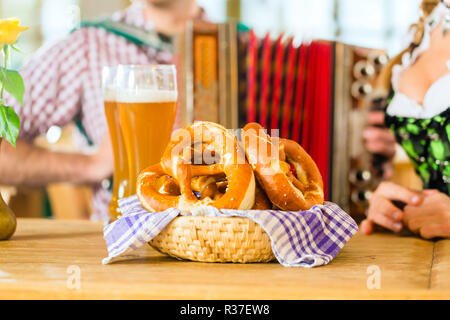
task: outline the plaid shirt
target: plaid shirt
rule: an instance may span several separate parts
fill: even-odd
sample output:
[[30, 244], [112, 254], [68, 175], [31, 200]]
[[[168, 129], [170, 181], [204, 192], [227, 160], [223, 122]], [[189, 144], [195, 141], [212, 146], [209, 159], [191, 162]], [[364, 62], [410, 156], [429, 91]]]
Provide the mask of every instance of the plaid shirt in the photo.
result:
[[[172, 54], [168, 52], [158, 51], [152, 48], [139, 46], [119, 36], [100, 28], [88, 27], [76, 30], [63, 39], [50, 45], [42, 47], [23, 68], [21, 72], [26, 88], [22, 107], [13, 99], [7, 95], [7, 103], [15, 109], [21, 120], [20, 138], [31, 141], [39, 135], [46, 132], [52, 125], [63, 126], [79, 118], [87, 135], [94, 144], [99, 144], [108, 128], [104, 114], [103, 95], [101, 84], [101, 75], [102, 67], [120, 64], [141, 64], [170, 63], [172, 59]], [[142, 6], [139, 2], [135, 2], [125, 10], [113, 14], [113, 19], [151, 31], [153, 29], [152, 24], [144, 19]], [[107, 220], [109, 202], [111, 198], [110, 192], [97, 185], [93, 199], [93, 220]]]

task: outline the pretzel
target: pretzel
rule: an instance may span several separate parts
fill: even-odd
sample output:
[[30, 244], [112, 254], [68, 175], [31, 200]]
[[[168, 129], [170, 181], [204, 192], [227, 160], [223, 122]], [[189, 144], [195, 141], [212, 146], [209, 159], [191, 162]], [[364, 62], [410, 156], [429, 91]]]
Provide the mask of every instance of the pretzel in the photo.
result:
[[156, 189], [160, 192], [158, 193], [166, 194], [179, 195], [180, 193], [180, 189], [178, 184], [176, 180], [168, 175], [164, 175], [159, 178], [157, 183], [160, 183], [160, 188], [156, 187]]
[[[218, 188], [216, 184], [216, 179], [211, 176], [200, 176], [196, 177], [193, 177], [191, 181], [191, 186], [192, 190], [198, 193], [201, 199], [208, 197], [214, 199], [222, 195], [225, 192], [219, 192]], [[176, 195], [180, 195], [180, 188], [177, 181], [174, 178], [167, 175], [159, 177], [156, 187], [159, 193], [166, 194]], [[160, 187], [158, 187], [158, 183], [160, 183]]]
[[[255, 182], [252, 168], [245, 159], [245, 154], [240, 148], [236, 137], [220, 125], [209, 122], [196, 122], [191, 125], [174, 132], [159, 164], [147, 168], [138, 176], [137, 189], [137, 195], [142, 205], [149, 211], [162, 211], [172, 207], [187, 211], [199, 206], [210, 205], [220, 209], [240, 209], [245, 210], [253, 207], [255, 199]], [[220, 158], [218, 163], [202, 164], [193, 164], [189, 163], [195, 153], [195, 145], [202, 143], [202, 150], [208, 149], [216, 159]], [[168, 176], [167, 180], [173, 179], [179, 184], [179, 194], [167, 194], [158, 186], [158, 182], [163, 176]], [[224, 193], [219, 192], [216, 182], [224, 179], [224, 174], [227, 181], [227, 186]], [[194, 191], [200, 192], [199, 198]]]
[[197, 177], [193, 177], [191, 180], [191, 186], [192, 190], [196, 192], [200, 195], [200, 199], [204, 199], [208, 197], [212, 199], [216, 199], [220, 198], [223, 194], [223, 193], [218, 192], [218, 188], [216, 184], [216, 180], [214, 177], [210, 176], [199, 176]]
[[264, 191], [259, 185], [260, 184], [256, 183], [255, 192], [255, 202], [253, 208], [252, 206], [252, 210], [265, 210], [272, 209], [272, 204], [268, 198]]
[[[294, 141], [286, 139], [273, 139], [264, 132], [264, 128], [256, 123], [249, 123], [243, 129], [241, 136], [247, 158], [254, 169], [257, 179], [266, 193], [272, 203], [277, 207], [283, 210], [293, 211], [306, 210], [317, 204], [322, 204], [324, 200], [323, 189], [323, 183], [321, 175], [314, 161], [299, 144]], [[279, 144], [278, 150], [273, 150], [276, 146], [275, 141]], [[271, 153], [275, 153], [278, 157], [273, 157]]]
[[[257, 181], [255, 181], [255, 201], [253, 207], [250, 209], [255, 210], [263, 210], [272, 209], [272, 204], [265, 193], [263, 189], [262, 189]], [[219, 181], [217, 182], [216, 183], [217, 189], [219, 194], [226, 192], [227, 185], [227, 181]]]

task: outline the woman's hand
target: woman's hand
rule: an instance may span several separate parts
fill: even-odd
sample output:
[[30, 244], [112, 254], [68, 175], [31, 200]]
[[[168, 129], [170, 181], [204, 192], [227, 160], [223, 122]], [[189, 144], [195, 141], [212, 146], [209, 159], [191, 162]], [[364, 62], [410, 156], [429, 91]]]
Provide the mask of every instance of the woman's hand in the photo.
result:
[[393, 171], [392, 160], [395, 154], [396, 148], [396, 141], [394, 136], [390, 129], [384, 127], [384, 111], [372, 111], [368, 113], [367, 119], [369, 126], [364, 130], [363, 135], [365, 146], [370, 153], [377, 154], [384, 156], [387, 161], [383, 165], [384, 178], [391, 178]]
[[384, 126], [384, 111], [372, 111], [368, 113], [367, 119], [369, 127], [364, 130], [363, 137], [365, 140], [366, 147], [369, 152], [381, 154], [385, 156], [389, 159], [393, 158], [395, 154], [395, 147], [396, 141], [394, 136], [389, 128], [381, 127], [379, 126]]
[[413, 232], [426, 239], [430, 239], [436, 237], [443, 237], [450, 238], [450, 197], [443, 193], [439, 192], [436, 190], [427, 190], [423, 192], [424, 197], [423, 202], [419, 205], [414, 206], [408, 205], [404, 207], [404, 224]]
[[365, 234], [369, 234], [373, 232], [374, 224], [376, 224], [393, 231], [398, 232], [402, 230], [403, 226], [402, 220], [404, 217], [404, 212], [393, 204], [392, 201], [400, 201], [408, 204], [411, 208], [421, 203], [423, 197], [418, 193], [391, 182], [382, 182], [371, 196], [369, 202], [369, 207], [367, 219], [362, 222], [360, 226], [361, 231]]

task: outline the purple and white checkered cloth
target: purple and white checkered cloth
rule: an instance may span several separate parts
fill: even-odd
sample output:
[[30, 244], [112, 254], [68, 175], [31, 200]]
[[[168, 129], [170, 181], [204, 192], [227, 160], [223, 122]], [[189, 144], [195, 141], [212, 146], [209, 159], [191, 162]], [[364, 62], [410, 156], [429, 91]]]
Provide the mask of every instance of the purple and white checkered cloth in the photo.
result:
[[[358, 230], [357, 224], [350, 216], [334, 203], [326, 201], [324, 205], [317, 205], [306, 211], [291, 212], [270, 210], [231, 210], [225, 209], [219, 210], [213, 207], [204, 207], [196, 211], [193, 215], [218, 216], [236, 216], [249, 218], [260, 225], [266, 231], [270, 238], [273, 252], [278, 261], [285, 266], [314, 267], [327, 264], [334, 258], [347, 242]], [[136, 195], [118, 201], [122, 214], [118, 220], [104, 227], [104, 238], [106, 242], [109, 256], [103, 260], [103, 265], [119, 260], [127, 259], [127, 254], [149, 242], [160, 232], [176, 217], [183, 214], [180, 210], [172, 208], [165, 211], [152, 213], [143, 208]]]

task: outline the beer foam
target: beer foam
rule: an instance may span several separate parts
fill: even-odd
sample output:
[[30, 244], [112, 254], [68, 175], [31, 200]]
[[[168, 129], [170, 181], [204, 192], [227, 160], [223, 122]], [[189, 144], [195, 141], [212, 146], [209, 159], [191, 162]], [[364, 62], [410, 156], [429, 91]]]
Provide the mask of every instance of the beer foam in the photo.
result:
[[172, 102], [177, 101], [177, 91], [163, 90], [153, 90], [151, 89], [134, 91], [136, 90], [121, 90], [119, 89], [116, 94], [117, 102], [133, 103], [160, 102]]
[[105, 87], [107, 88], [103, 88], [103, 95], [104, 101], [116, 101], [116, 89], [113, 87]]

